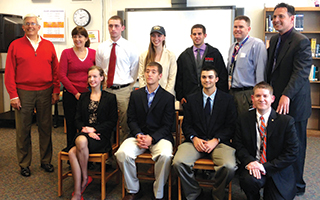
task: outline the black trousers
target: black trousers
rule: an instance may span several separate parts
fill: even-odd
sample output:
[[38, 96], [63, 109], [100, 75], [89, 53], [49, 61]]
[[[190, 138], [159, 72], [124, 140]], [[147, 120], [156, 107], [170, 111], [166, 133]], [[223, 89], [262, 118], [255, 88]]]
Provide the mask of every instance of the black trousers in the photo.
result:
[[78, 101], [73, 94], [69, 92], [64, 88], [63, 93], [63, 103], [64, 115], [66, 120], [67, 134], [67, 147], [71, 146], [73, 144], [73, 140], [77, 132], [77, 130], [75, 126], [75, 116], [77, 107], [77, 103]]

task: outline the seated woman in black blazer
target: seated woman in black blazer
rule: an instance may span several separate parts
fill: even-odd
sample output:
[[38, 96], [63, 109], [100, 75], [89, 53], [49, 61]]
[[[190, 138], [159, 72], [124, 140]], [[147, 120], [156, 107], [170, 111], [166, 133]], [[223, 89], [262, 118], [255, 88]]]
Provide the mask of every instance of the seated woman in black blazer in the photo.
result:
[[88, 83], [90, 92], [88, 92], [81, 94], [79, 101], [77, 105], [77, 110], [75, 120], [75, 124], [79, 132], [75, 137], [74, 142], [74, 146], [70, 147], [69, 154], [69, 158], [74, 181], [74, 191], [72, 194], [72, 200], [76, 200], [83, 199], [82, 194], [87, 186], [92, 182], [92, 177], [88, 176], [87, 171], [88, 158], [90, 153], [103, 153], [108, 152], [111, 148], [110, 138], [118, 119], [116, 96], [101, 89], [105, 86], [105, 79], [104, 72], [100, 67], [92, 66], [88, 71]]

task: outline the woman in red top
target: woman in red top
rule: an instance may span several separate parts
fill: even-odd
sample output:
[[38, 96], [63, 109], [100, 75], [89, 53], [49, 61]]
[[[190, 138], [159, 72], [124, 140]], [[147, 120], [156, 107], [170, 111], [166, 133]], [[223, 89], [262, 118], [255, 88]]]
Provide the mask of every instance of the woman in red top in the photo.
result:
[[84, 27], [78, 26], [72, 30], [72, 38], [74, 43], [74, 47], [64, 50], [61, 55], [59, 69], [59, 79], [62, 83], [64, 87], [63, 94], [63, 103], [64, 115], [66, 120], [67, 132], [67, 147], [73, 144], [73, 140], [77, 132], [75, 125], [75, 116], [77, 104], [81, 94], [88, 91], [87, 86], [87, 74], [88, 70], [91, 66], [95, 65], [95, 57], [96, 51], [87, 47], [91, 46], [87, 31]]

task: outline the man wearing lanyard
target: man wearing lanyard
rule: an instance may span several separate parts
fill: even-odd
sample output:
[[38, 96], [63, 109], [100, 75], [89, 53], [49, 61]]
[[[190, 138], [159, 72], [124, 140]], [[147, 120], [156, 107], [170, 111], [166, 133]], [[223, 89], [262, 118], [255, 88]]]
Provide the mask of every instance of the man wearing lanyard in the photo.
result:
[[227, 67], [228, 73], [228, 85], [231, 93], [234, 97], [238, 112], [239, 115], [248, 111], [252, 106], [251, 98], [253, 86], [258, 83], [265, 80], [265, 70], [267, 59], [267, 51], [265, 46], [263, 42], [259, 39], [252, 37], [248, 35], [251, 29], [250, 24], [250, 19], [246, 16], [237, 16], [234, 21], [233, 34], [237, 42], [233, 44], [229, 49], [229, 54]]
[[177, 67], [178, 65], [175, 87], [176, 97], [178, 101], [182, 104], [186, 102], [186, 97], [194, 92], [201, 91], [202, 86], [200, 80], [200, 75], [201, 69], [204, 64], [214, 65], [219, 76], [219, 80], [217, 83], [217, 88], [221, 90], [226, 92], [228, 91], [227, 84], [227, 71], [221, 54], [218, 49], [213, 47], [207, 43], [203, 43], [207, 35], [206, 32], [206, 28], [200, 24], [195, 24], [191, 29], [191, 34], [190, 36], [193, 41], [193, 46], [188, 48], [183, 52], [180, 55], [177, 61]]
[[136, 81], [138, 70], [138, 55], [136, 50], [133, 45], [126, 40], [127, 39], [122, 38], [121, 33], [125, 28], [123, 24], [123, 20], [118, 16], [114, 16], [109, 19], [108, 23], [108, 27], [110, 35], [110, 40], [106, 41], [99, 45], [96, 55], [96, 65], [101, 67], [104, 69], [107, 76], [107, 87], [106, 91], [111, 93], [116, 94], [118, 104], [120, 125], [121, 126], [120, 139], [121, 143], [128, 135], [129, 131], [127, 123], [127, 115], [126, 115], [130, 93], [132, 89], [132, 86]]

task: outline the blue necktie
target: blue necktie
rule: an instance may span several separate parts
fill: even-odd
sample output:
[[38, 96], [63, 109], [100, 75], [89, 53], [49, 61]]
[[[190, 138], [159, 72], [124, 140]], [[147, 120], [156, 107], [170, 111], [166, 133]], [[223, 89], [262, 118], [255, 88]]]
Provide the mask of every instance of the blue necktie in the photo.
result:
[[209, 96], [207, 99], [207, 100], [204, 110], [206, 121], [208, 126], [209, 122], [209, 121], [211, 113], [211, 100]]
[[276, 48], [274, 54], [274, 60], [272, 69], [272, 73], [274, 71], [277, 60], [278, 54], [280, 52], [278, 52], [281, 42], [281, 38], [279, 35], [279, 37]]

